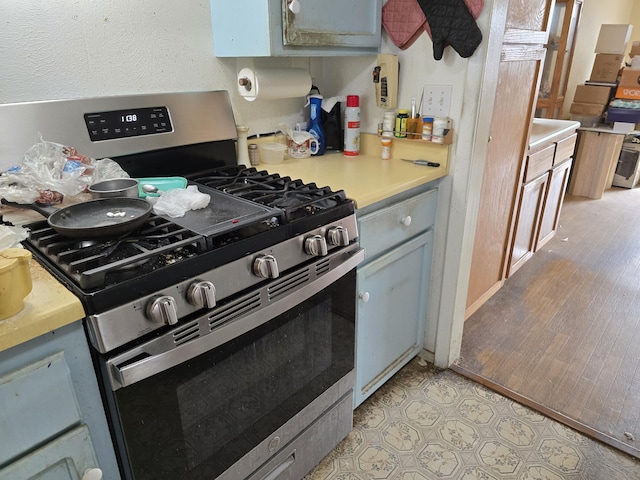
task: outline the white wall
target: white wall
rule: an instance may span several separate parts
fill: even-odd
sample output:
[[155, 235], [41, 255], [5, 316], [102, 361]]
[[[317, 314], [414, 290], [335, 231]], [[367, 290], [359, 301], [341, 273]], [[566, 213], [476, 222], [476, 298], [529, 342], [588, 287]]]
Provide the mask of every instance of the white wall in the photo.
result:
[[[1, 0], [0, 5], [0, 103], [6, 103], [108, 95], [225, 89], [230, 91], [236, 122], [249, 125], [250, 134], [272, 132], [280, 121], [292, 123], [305, 119], [304, 99], [246, 102], [236, 92], [236, 72], [248, 61], [254, 60], [255, 65], [294, 66], [307, 68], [325, 96], [361, 94], [362, 129], [373, 133], [382, 119], [382, 111], [375, 106], [371, 72], [375, 64], [375, 57], [271, 59], [217, 59], [213, 52], [209, 2], [205, 0], [102, 0], [98, 2], [79, 0]], [[493, 0], [485, 0], [485, 8], [478, 22], [484, 35], [483, 45], [471, 59], [462, 59], [449, 47], [441, 61], [433, 60], [431, 41], [425, 32], [407, 51], [399, 51], [383, 32], [383, 52], [398, 54], [400, 62], [399, 108], [409, 108], [412, 96], [418, 101], [424, 85], [452, 85], [451, 115], [455, 132], [450, 159], [450, 175], [441, 181], [434, 253], [433, 278], [430, 305], [430, 322], [427, 328], [427, 344], [431, 350], [435, 344], [439, 320], [442, 331], [450, 330], [454, 302], [462, 305], [466, 291], [466, 278], [458, 278], [468, 202], [468, 193], [475, 140], [477, 111]], [[17, 159], [0, 159], [0, 168], [13, 164]], [[443, 309], [440, 302], [443, 278], [445, 286]], [[476, 159], [475, 165], [482, 164], [482, 159]]]

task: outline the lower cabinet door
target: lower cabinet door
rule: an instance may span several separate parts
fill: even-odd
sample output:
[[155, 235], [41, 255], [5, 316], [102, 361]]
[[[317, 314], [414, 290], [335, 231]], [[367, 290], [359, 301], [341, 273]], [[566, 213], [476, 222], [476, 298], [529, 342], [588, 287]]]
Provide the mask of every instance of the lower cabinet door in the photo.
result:
[[569, 160], [556, 165], [551, 171], [540, 224], [540, 229], [536, 247], [536, 251], [544, 245], [549, 240], [553, 237], [557, 229], [565, 193], [566, 192], [572, 160]]
[[432, 232], [426, 232], [359, 268], [357, 272], [358, 299], [357, 304], [356, 339], [356, 385], [354, 397], [354, 407], [359, 405], [420, 351], [424, 344], [424, 338], [432, 246]]
[[[100, 479], [101, 474], [97, 467], [97, 460], [87, 425], [81, 425], [58, 437], [42, 447], [12, 463], [0, 470], [0, 480], [28, 479], [33, 480], [77, 480], [85, 478]], [[95, 468], [92, 472], [91, 476], [88, 472]]]
[[532, 256], [536, 246], [537, 236], [547, 184], [549, 173], [546, 173], [522, 186], [520, 201], [518, 210], [508, 276], [512, 275], [519, 268]]

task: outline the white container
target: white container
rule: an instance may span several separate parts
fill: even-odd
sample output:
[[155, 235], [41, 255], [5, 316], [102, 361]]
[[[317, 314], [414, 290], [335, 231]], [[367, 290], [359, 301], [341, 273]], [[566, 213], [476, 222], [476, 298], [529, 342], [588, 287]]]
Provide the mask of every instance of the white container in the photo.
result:
[[433, 143], [437, 143], [441, 144], [445, 142], [444, 141], [445, 130], [447, 126], [448, 121], [447, 117], [435, 117], [433, 122], [433, 126], [431, 140]]
[[280, 164], [284, 160], [285, 154], [287, 150], [287, 146], [283, 144], [274, 142], [265, 142], [258, 145], [260, 156], [260, 161], [267, 164]]
[[395, 121], [396, 115], [395, 111], [389, 111], [384, 113], [383, 118], [382, 134], [386, 136], [393, 136]]
[[236, 125], [237, 135], [237, 164], [241, 165], [250, 166], [250, 161], [248, 151], [248, 135], [249, 127], [241, 125]]

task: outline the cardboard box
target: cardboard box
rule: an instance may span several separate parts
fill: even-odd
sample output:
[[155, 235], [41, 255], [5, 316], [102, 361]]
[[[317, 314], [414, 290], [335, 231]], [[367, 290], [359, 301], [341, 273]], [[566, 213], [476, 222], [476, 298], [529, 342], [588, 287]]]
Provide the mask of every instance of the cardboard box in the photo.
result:
[[624, 55], [627, 50], [627, 45], [630, 39], [633, 27], [631, 24], [602, 24], [595, 49], [595, 53], [614, 54]]
[[570, 113], [578, 115], [596, 116], [600, 116], [604, 113], [605, 105], [596, 104], [588, 103], [577, 103], [575, 102], [571, 104]]
[[629, 57], [632, 58], [637, 55], [640, 55], [640, 44], [635, 44], [635, 42], [634, 42], [629, 53]]
[[619, 54], [608, 54], [598, 53], [596, 56], [589, 81], [613, 83], [617, 81], [617, 77], [625, 55]]
[[588, 103], [604, 105], [608, 104], [612, 94], [612, 87], [589, 85], [577, 85], [573, 101], [574, 103]]
[[627, 99], [633, 99], [635, 100], [640, 99], [640, 70], [625, 68], [622, 72], [619, 84], [615, 94], [616, 98]]

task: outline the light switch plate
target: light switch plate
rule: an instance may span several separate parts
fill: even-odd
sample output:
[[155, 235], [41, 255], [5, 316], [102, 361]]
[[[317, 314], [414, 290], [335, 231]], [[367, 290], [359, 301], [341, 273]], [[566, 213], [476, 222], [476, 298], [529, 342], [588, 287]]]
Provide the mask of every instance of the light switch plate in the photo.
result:
[[448, 85], [425, 85], [423, 91], [422, 116], [439, 117], [448, 117], [450, 113], [451, 98], [452, 92], [452, 86]]

